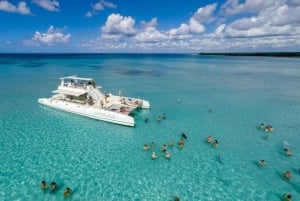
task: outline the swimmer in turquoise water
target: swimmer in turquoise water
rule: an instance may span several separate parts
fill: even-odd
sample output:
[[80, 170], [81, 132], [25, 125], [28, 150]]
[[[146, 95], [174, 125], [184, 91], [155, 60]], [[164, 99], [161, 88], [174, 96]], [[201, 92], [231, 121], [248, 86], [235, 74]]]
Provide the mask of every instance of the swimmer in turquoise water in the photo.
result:
[[285, 193], [283, 197], [283, 201], [292, 201], [292, 195], [288, 193]]
[[67, 187], [64, 192], [64, 196], [65, 198], [69, 197], [70, 193], [72, 192], [70, 188], [68, 187]]
[[47, 189], [47, 185], [45, 181], [42, 181], [41, 184], [41, 188], [42, 190], [46, 190]]
[[264, 166], [268, 164], [264, 161], [266, 160], [260, 160], [258, 163], [259, 166]]
[[218, 160], [219, 162], [223, 162], [224, 159], [222, 154], [219, 154], [218, 156]]

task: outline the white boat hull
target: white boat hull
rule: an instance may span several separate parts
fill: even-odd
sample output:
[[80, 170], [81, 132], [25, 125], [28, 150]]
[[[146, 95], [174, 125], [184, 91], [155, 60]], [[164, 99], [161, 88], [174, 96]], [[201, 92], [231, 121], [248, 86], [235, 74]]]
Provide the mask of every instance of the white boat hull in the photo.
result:
[[87, 117], [112, 123], [133, 127], [135, 124], [134, 117], [130, 116], [124, 114], [106, 110], [92, 105], [85, 104], [85, 105], [77, 103], [69, 102], [62, 100], [47, 98], [39, 98], [38, 102], [43, 105], [68, 112]]

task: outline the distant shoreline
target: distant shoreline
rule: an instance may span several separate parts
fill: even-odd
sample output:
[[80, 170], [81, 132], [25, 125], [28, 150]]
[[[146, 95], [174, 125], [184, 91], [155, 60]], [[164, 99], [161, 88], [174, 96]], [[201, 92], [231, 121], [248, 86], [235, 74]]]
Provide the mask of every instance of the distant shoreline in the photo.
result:
[[253, 52], [249, 53], [245, 52], [239, 53], [206, 53], [200, 52], [202, 53], [198, 53], [198, 55], [203, 56], [257, 56], [262, 57], [260, 56], [267, 57], [300, 57], [300, 52]]

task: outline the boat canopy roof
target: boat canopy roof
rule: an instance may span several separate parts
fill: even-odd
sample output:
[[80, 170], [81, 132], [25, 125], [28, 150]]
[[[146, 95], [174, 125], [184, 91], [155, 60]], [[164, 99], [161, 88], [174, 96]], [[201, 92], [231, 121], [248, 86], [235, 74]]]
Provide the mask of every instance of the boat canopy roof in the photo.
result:
[[75, 75], [71, 75], [73, 76], [69, 76], [60, 78], [62, 80], [68, 79], [71, 80], [76, 80], [89, 81], [93, 81], [93, 79], [92, 78], [88, 78], [78, 77]]
[[79, 96], [84, 94], [87, 92], [83, 91], [71, 91], [58, 89], [51, 92], [54, 93], [67, 95], [76, 96], [74, 97], [79, 97]]

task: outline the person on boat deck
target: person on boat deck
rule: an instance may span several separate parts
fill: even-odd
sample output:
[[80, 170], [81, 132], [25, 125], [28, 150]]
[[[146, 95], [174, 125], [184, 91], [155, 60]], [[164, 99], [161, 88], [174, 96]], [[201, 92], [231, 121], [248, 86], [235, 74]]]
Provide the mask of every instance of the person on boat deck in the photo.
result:
[[44, 190], [47, 188], [46, 182], [44, 181], [42, 181], [41, 184], [41, 189]]
[[52, 192], [56, 190], [57, 189], [57, 185], [56, 182], [52, 182], [51, 185], [51, 190]]
[[64, 192], [64, 197], [69, 197], [70, 193], [71, 193], [71, 189], [68, 187], [67, 187]]

